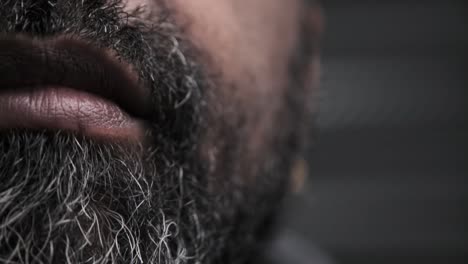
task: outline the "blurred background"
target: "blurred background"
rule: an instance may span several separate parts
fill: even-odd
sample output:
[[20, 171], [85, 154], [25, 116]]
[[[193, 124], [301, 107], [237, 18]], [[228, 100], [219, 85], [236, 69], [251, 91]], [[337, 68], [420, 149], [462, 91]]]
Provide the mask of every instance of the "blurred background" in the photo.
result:
[[375, 1], [353, 0], [324, 0], [323, 4], [326, 17], [326, 31], [323, 47], [323, 68], [321, 92], [318, 142], [310, 156], [312, 170], [303, 191], [288, 200], [284, 221], [284, 233], [289, 245], [295, 245], [297, 261], [306, 259], [310, 252], [330, 263], [358, 263], [362, 264], [399, 263], [468, 263], [468, 151], [467, 92], [468, 10], [464, 1], [413, 1], [393, 0]]

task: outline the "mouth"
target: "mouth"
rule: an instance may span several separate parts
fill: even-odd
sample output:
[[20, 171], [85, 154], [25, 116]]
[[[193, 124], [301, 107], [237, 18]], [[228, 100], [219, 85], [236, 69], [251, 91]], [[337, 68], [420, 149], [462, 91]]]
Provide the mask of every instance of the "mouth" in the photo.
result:
[[63, 130], [98, 138], [140, 141], [144, 134], [144, 124], [143, 120], [148, 114], [150, 103], [149, 91], [141, 81], [130, 65], [121, 61], [109, 51], [97, 48], [83, 41], [65, 37], [46, 40], [34, 40], [16, 36], [14, 37], [0, 37], [0, 130], [17, 129], [46, 130]]

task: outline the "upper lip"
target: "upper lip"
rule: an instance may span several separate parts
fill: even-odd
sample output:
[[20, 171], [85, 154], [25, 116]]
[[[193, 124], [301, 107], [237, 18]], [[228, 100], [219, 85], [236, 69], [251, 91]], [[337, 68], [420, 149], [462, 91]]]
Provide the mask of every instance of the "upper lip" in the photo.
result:
[[47, 86], [65, 87], [84, 91], [109, 100], [116, 104], [129, 114], [136, 117], [145, 117], [148, 113], [149, 101], [149, 92], [129, 65], [114, 57], [111, 51], [97, 48], [84, 41], [66, 37], [46, 40], [35, 40], [17, 36], [0, 37], [0, 94], [3, 89], [36, 88]]

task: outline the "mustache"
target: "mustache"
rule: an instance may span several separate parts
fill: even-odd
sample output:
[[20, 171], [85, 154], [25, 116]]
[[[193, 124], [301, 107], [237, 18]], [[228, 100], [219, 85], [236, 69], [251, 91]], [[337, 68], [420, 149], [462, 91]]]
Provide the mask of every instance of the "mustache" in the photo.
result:
[[[248, 186], [242, 185], [230, 165], [217, 175], [209, 174], [209, 163], [200, 157], [200, 136], [218, 123], [208, 108], [207, 102], [216, 104], [216, 96], [208, 91], [219, 81], [208, 75], [197, 58], [206, 58], [186, 39], [165, 9], [159, 13], [143, 18], [138, 10], [124, 13], [122, 1], [106, 0], [1, 0], [0, 5], [0, 35], [20, 35], [34, 39], [56, 38], [64, 34], [91, 43], [97, 48], [112, 50], [118, 58], [133, 66], [141, 81], [145, 82], [151, 98], [151, 112], [147, 118], [151, 142], [142, 146], [131, 148], [109, 142], [105, 144], [70, 134], [22, 131], [0, 131], [0, 258], [0, 262], [16, 263], [241, 263], [260, 245], [255, 238], [262, 235], [258, 230], [279, 202], [283, 188], [286, 184], [285, 168], [276, 169], [275, 161], [267, 166], [259, 166], [259, 173], [267, 176]], [[221, 165], [237, 162], [233, 153]], [[233, 139], [238, 138], [234, 129], [223, 136]]]
[[194, 130], [192, 123], [198, 119], [194, 115], [198, 113], [200, 104], [204, 96], [202, 91], [206, 85], [205, 76], [195, 56], [199, 53], [189, 41], [184, 38], [180, 28], [171, 20], [171, 15], [162, 2], [158, 12], [153, 12], [143, 15], [142, 7], [126, 12], [123, 7], [125, 1], [117, 0], [26, 0], [19, 1], [9, 0], [0, 2], [0, 35], [19, 35], [31, 38], [51, 39], [66, 35], [93, 44], [96, 48], [110, 50], [119, 59], [132, 66], [139, 78], [140, 82], [144, 84], [151, 99], [150, 103], [151, 107], [145, 119], [155, 125], [159, 131], [171, 131], [164, 136], [171, 138], [175, 129], [183, 130], [182, 135], [187, 137], [189, 132]]
[[142, 18], [137, 10], [131, 13], [123, 12], [122, 1], [104, 0], [8, 0], [0, 2], [0, 36], [20, 36], [32, 39], [54, 39], [64, 35], [83, 40], [99, 49], [111, 50], [120, 59], [131, 65], [149, 91], [151, 104], [146, 120], [151, 141], [142, 146], [133, 147], [95, 141], [70, 134], [23, 131], [5, 131], [0, 133], [0, 246], [0, 262], [13, 263], [110, 263], [187, 263], [192, 259], [203, 259], [210, 263], [208, 250], [214, 250], [210, 241], [223, 241], [222, 232], [230, 224], [221, 224], [226, 219], [220, 219], [217, 198], [206, 192], [207, 180], [195, 155], [200, 123], [200, 103], [203, 99], [205, 76], [195, 58], [197, 52], [165, 13], [152, 14], [151, 18]]

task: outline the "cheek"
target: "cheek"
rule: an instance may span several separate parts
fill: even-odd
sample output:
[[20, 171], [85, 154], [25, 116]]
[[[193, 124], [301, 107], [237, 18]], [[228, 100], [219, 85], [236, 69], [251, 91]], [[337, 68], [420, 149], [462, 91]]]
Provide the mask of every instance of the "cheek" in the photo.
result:
[[287, 63], [289, 54], [295, 43], [298, 7], [296, 0], [280, 0], [276, 1], [266, 0], [199, 0], [195, 1], [179, 0], [169, 0], [168, 3], [173, 9], [178, 21], [186, 30], [191, 39], [204, 53], [209, 55], [212, 68], [216, 69], [217, 74], [221, 73], [225, 82], [234, 83], [245, 80], [257, 82], [254, 86], [249, 85], [239, 92], [248, 97], [254, 96], [256, 92], [263, 93], [276, 88], [274, 84], [284, 77], [284, 70], [283, 66]]
[[235, 117], [239, 113], [245, 112], [250, 114], [240, 117], [250, 126], [249, 130], [253, 138], [257, 138], [255, 142], [261, 143], [265, 133], [271, 128], [277, 109], [282, 107], [282, 95], [287, 85], [288, 77], [288, 64], [292, 50], [296, 47], [299, 10], [297, 0], [198, 0], [194, 1], [180, 0], [169, 0], [167, 2], [177, 21], [194, 44], [206, 57], [204, 61], [215, 76], [220, 76], [214, 93], [217, 101], [222, 102], [224, 112]]
[[[200, 0], [192, 1], [182, 0], [169, 0], [168, 2], [178, 23], [184, 28], [186, 34], [199, 50], [206, 56], [203, 61], [215, 76], [219, 76], [211, 94], [209, 105], [213, 108], [210, 112], [215, 114], [205, 139], [202, 152], [212, 164], [216, 164], [215, 158], [222, 159], [221, 154], [229, 153], [233, 156], [228, 159], [241, 168], [244, 176], [255, 175], [255, 169], [266, 157], [265, 153], [269, 153], [275, 131], [279, 130], [277, 118], [284, 109], [284, 92], [288, 85], [288, 65], [292, 51], [296, 46], [298, 30], [298, 18], [299, 8], [296, 0], [280, 0], [276, 1], [266, 0]], [[223, 164], [213, 165], [212, 172], [222, 171]]]

